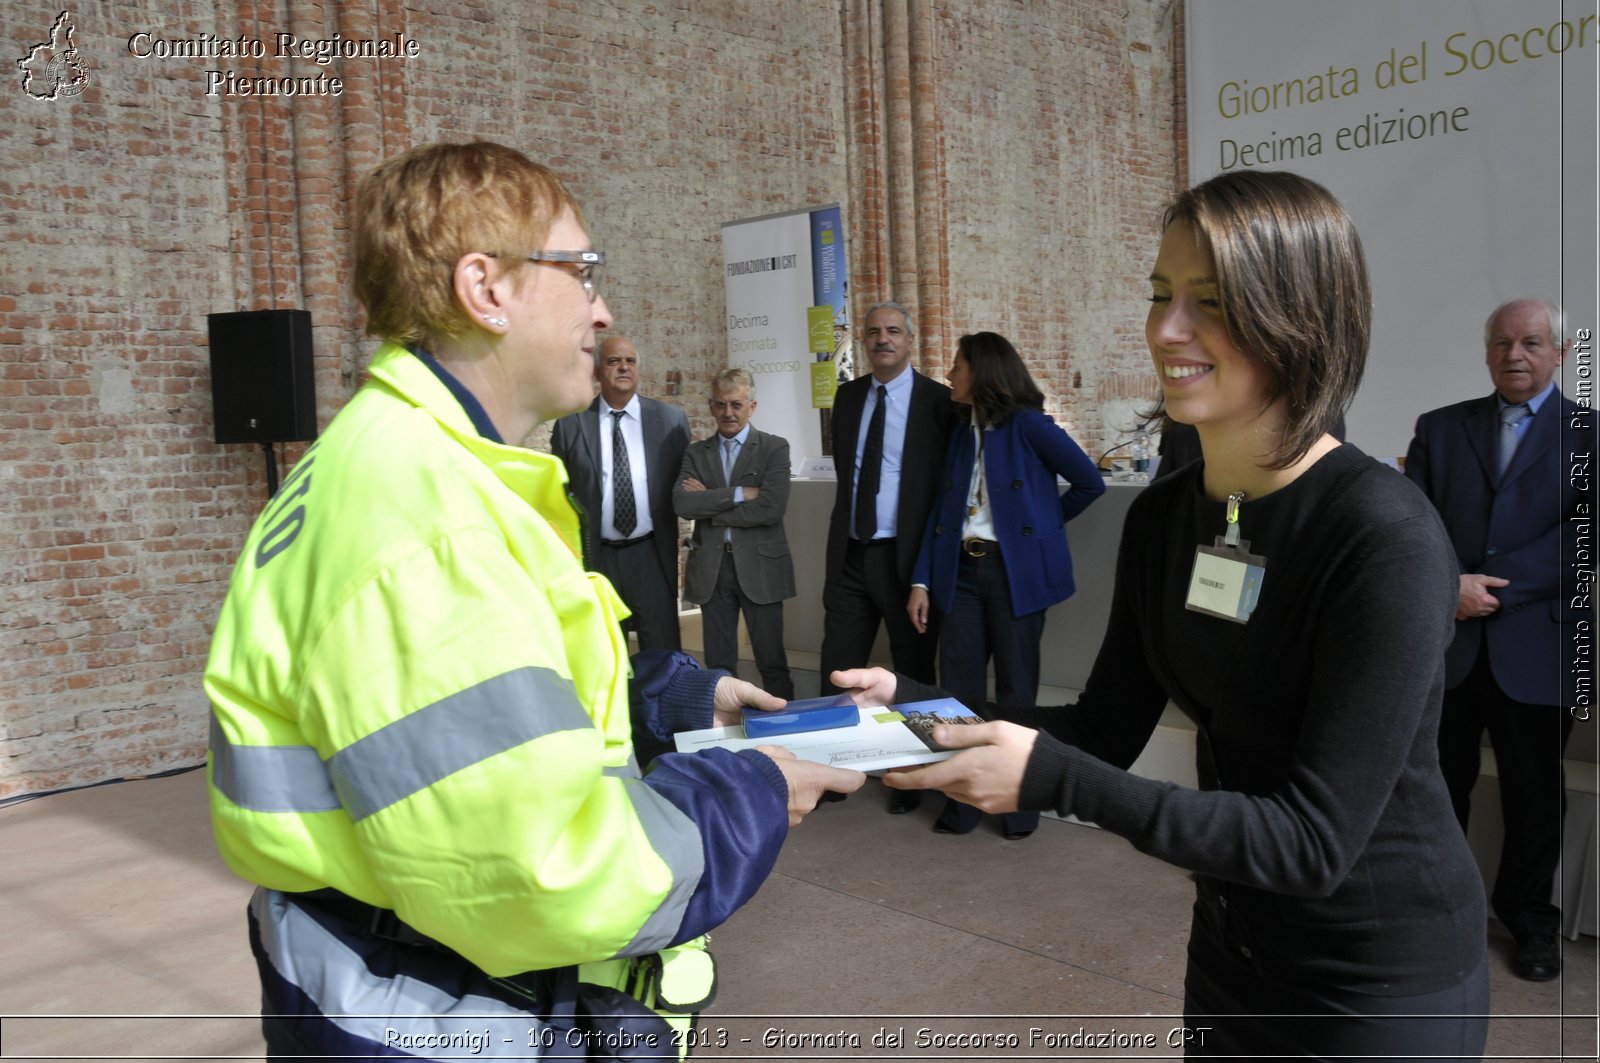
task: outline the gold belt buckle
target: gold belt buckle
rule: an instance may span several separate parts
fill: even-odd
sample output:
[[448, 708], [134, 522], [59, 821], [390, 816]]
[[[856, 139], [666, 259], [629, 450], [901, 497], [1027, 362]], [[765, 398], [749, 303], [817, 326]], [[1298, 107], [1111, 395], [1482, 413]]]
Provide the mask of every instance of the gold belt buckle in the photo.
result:
[[988, 551], [985, 547], [985, 541], [977, 538], [970, 538], [963, 541], [962, 547], [964, 552], [969, 556], [976, 558], [981, 558], [987, 556]]

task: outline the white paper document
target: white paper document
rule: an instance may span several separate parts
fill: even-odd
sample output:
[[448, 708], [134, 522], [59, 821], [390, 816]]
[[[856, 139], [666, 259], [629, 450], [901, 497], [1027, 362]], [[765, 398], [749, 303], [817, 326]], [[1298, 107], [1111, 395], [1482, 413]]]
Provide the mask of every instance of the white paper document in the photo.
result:
[[674, 736], [677, 750], [684, 753], [711, 748], [742, 750], [762, 745], [777, 746], [790, 750], [798, 758], [832, 766], [867, 771], [938, 762], [954, 755], [954, 751], [941, 749], [927, 736], [936, 724], [976, 724], [984, 721], [954, 699], [947, 698], [899, 706], [861, 707], [861, 720], [856, 726], [788, 734], [760, 739], [745, 738], [742, 727], [732, 726], [682, 732]]

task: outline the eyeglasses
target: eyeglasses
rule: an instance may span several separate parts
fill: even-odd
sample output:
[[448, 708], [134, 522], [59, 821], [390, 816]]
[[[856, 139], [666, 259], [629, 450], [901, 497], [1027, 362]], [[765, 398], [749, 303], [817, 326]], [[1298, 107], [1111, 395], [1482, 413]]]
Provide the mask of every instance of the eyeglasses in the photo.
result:
[[[597, 274], [605, 259], [605, 252], [592, 250], [582, 251], [538, 250], [526, 253], [523, 257], [528, 261], [558, 268], [563, 265], [571, 264], [579, 266], [576, 270], [563, 270], [579, 280], [589, 301], [593, 303], [597, 297]], [[490, 257], [501, 257], [498, 253]]]

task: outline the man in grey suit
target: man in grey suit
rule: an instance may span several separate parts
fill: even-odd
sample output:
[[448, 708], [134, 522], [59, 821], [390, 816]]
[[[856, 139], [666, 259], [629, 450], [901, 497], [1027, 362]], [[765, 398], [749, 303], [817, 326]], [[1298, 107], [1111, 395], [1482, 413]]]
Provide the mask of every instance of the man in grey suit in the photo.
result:
[[717, 434], [688, 446], [672, 498], [678, 517], [696, 521], [685, 573], [685, 597], [701, 606], [707, 667], [736, 672], [738, 617], [743, 612], [764, 689], [787, 700], [795, 695], [783, 641], [783, 600], [796, 595], [794, 572], [783, 524], [790, 488], [790, 447], [784, 438], [754, 429], [748, 424], [757, 407], [755, 380], [745, 368], [735, 367], [718, 374], [713, 380], [710, 408], [718, 429]]
[[567, 467], [573, 495], [584, 511], [585, 564], [608, 577], [633, 615], [623, 624], [636, 633], [640, 650], [681, 649], [677, 596], [678, 528], [672, 505], [672, 486], [690, 437], [687, 418], [680, 408], [637, 395], [639, 359], [635, 346], [623, 336], [610, 336], [597, 347], [595, 371], [601, 393], [586, 410], [560, 419], [553, 428], [551, 450]]

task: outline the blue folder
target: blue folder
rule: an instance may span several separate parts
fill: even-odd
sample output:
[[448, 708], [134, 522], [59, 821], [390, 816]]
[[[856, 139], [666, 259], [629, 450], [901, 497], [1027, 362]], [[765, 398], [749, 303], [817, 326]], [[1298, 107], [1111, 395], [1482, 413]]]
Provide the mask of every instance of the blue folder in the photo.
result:
[[743, 711], [743, 725], [746, 738], [758, 738], [853, 726], [859, 723], [859, 711], [848, 695], [836, 695], [788, 702], [784, 709], [772, 712], [746, 707]]

